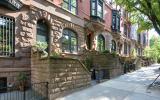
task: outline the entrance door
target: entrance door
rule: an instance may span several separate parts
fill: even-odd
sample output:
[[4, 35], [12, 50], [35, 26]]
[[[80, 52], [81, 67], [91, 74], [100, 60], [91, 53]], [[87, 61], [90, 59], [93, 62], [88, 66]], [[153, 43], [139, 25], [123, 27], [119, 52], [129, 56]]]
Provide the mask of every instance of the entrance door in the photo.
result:
[[92, 42], [92, 35], [90, 34], [88, 35], [87, 36], [87, 47], [90, 51], [91, 48]]
[[6, 92], [7, 90], [7, 78], [5, 76], [4, 78], [0, 78], [0, 93]]

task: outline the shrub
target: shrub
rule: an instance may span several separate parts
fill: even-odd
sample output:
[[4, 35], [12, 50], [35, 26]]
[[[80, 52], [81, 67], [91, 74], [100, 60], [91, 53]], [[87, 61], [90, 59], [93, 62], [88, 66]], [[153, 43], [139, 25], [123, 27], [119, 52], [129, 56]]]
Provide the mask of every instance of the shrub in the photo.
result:
[[109, 50], [105, 50], [101, 53], [103, 53], [107, 54], [111, 52]]
[[54, 52], [51, 53], [51, 57], [57, 58], [60, 57], [60, 54], [54, 51]]

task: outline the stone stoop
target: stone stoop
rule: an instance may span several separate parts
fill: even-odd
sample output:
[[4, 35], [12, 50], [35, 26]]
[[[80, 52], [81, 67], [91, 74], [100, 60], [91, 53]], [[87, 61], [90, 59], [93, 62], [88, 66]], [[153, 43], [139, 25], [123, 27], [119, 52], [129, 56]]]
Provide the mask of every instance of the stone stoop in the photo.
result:
[[38, 57], [40, 55], [36, 54], [34, 54], [32, 55], [31, 72], [31, 78], [32, 82], [36, 83], [39, 82], [49, 82], [48, 93], [49, 91], [49, 96], [50, 100], [54, 100], [56, 98], [72, 92], [77, 90], [85, 88], [91, 85], [91, 78], [90, 74], [83, 64], [78, 60], [77, 59], [65, 58], [54, 58], [52, 57], [48, 58], [44, 58], [42, 59]]

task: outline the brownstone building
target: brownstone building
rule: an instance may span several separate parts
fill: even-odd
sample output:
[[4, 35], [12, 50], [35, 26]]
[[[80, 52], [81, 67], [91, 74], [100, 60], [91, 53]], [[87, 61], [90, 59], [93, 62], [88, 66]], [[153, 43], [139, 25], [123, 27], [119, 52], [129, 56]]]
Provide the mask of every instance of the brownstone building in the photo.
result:
[[[88, 86], [90, 83], [90, 75], [83, 64], [75, 59], [80, 59], [84, 49], [100, 51], [101, 52], [108, 50], [111, 52], [116, 52], [121, 55], [129, 56], [131, 41], [129, 33], [131, 31], [124, 28], [130, 29], [130, 24], [128, 20], [124, 20], [120, 13], [120, 9], [115, 9], [112, 4], [106, 0], [4, 0], [0, 2], [0, 84], [5, 86], [11, 84], [15, 84], [15, 83], [20, 72], [23, 72], [27, 74], [29, 80], [38, 82], [43, 81], [55, 82], [56, 84], [54, 89], [54, 93], [75, 88]], [[53, 51], [65, 57], [73, 58], [69, 60], [59, 59], [56, 61], [47, 58], [43, 63], [43, 60], [38, 61], [32, 54], [31, 47], [35, 46], [36, 42], [44, 42], [48, 44], [48, 48], [47, 49], [48, 55], [52, 55]], [[70, 71], [63, 76], [64, 73], [60, 73], [55, 72], [55, 77], [53, 71], [56, 66], [66, 67], [58, 70], [65, 71], [65, 68]], [[68, 82], [68, 84], [72, 84], [73, 86], [66, 87], [60, 86], [59, 89], [57, 85], [61, 84], [64, 82]], [[113, 71], [121, 74], [120, 67]], [[114, 66], [119, 66], [121, 65], [117, 62]], [[76, 72], [75, 75], [70, 75], [71, 72]], [[70, 67], [74, 67], [76, 69], [67, 69]], [[127, 47], [129, 51], [125, 51]], [[40, 69], [36, 69], [39, 65]], [[40, 75], [42, 76], [38, 77], [35, 75]], [[124, 32], [120, 31], [124, 29]], [[129, 42], [130, 44], [124, 44]], [[83, 84], [77, 84], [79, 83], [85, 83]], [[41, 73], [45, 73], [45, 75]], [[68, 75], [66, 78], [66, 74]], [[62, 74], [62, 78], [60, 77]]]

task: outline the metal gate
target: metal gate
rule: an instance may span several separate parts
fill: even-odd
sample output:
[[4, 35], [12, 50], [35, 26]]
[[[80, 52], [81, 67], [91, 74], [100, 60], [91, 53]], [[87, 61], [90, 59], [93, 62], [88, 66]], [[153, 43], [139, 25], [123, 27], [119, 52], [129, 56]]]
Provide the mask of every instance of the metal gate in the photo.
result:
[[0, 93], [0, 100], [48, 100], [48, 82], [42, 82], [40, 83], [36, 83], [32, 84], [29, 86], [24, 87], [24, 86], [17, 85], [17, 86], [1, 87], [0, 86], [0, 90], [7, 90], [5, 91]]

